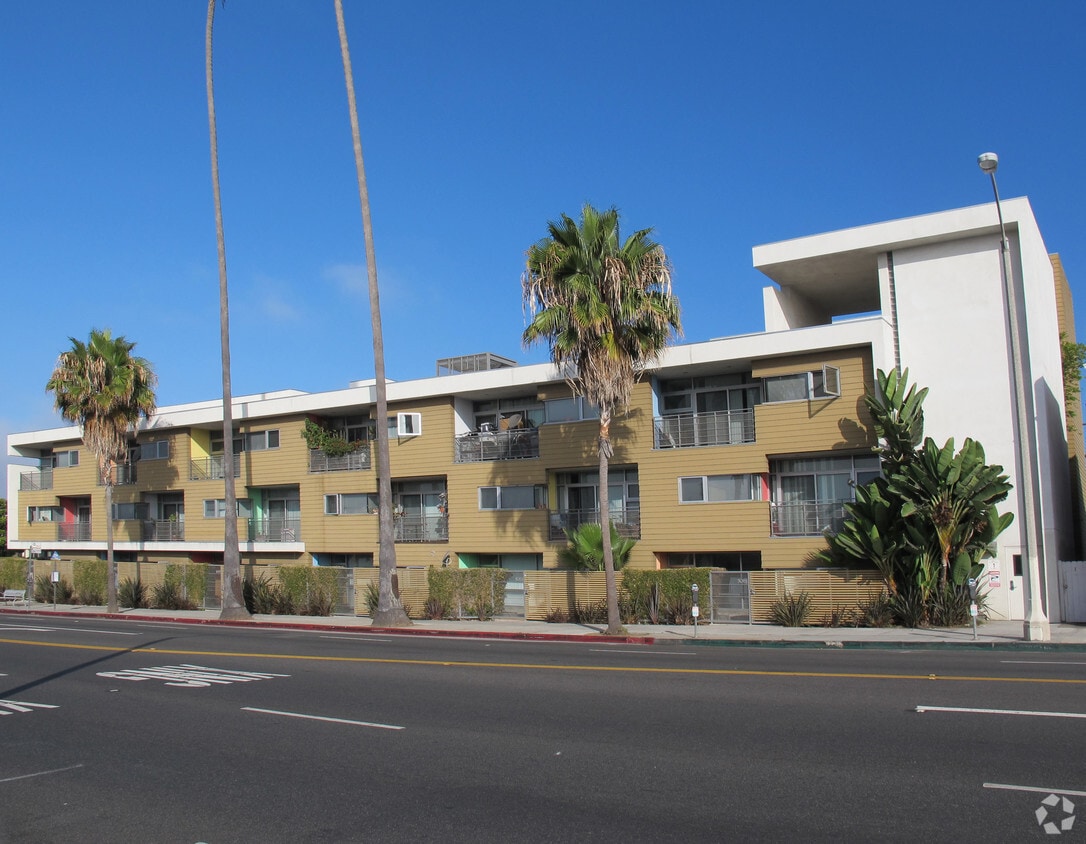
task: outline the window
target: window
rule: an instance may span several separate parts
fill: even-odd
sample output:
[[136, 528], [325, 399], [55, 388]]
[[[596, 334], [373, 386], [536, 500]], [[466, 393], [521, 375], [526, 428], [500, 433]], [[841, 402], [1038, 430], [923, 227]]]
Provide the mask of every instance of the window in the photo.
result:
[[760, 551], [731, 551], [727, 552], [671, 552], [666, 555], [666, 568], [695, 567], [717, 568], [740, 572], [762, 571], [762, 560]]
[[548, 400], [544, 401], [545, 422], [549, 423], [572, 422], [598, 418], [598, 409], [581, 397], [574, 396], [568, 398]]
[[495, 399], [473, 402], [474, 430], [502, 431], [512, 428], [537, 427], [545, 421], [544, 404], [533, 396]]
[[345, 494], [329, 494], [324, 496], [324, 515], [348, 515], [371, 514], [377, 512], [379, 499], [377, 493], [349, 493]]
[[[255, 451], [279, 448], [279, 429], [250, 432], [235, 436], [233, 442], [235, 454], [245, 451]], [[224, 437], [219, 433], [211, 437], [210, 445], [212, 454], [221, 454], [224, 450]]]
[[[203, 503], [204, 519], [210, 519], [225, 518], [226, 512], [226, 503], [225, 499], [206, 499]], [[237, 517], [246, 519], [250, 518], [252, 513], [251, 501], [245, 497], [241, 499], [236, 499]]]
[[397, 432], [399, 437], [420, 435], [422, 431], [421, 413], [397, 413]]
[[495, 486], [479, 488], [479, 510], [515, 510], [546, 509], [546, 485], [524, 485], [522, 486]]
[[34, 523], [56, 522], [61, 521], [63, 515], [61, 509], [55, 506], [32, 506], [27, 508], [27, 523]]
[[149, 516], [148, 504], [140, 502], [129, 502], [127, 503], [114, 503], [113, 508], [113, 521], [119, 521], [146, 520]]
[[840, 368], [835, 366], [825, 365], [819, 370], [780, 376], [763, 377], [763, 388], [766, 402], [780, 402], [837, 397], [841, 395]]
[[760, 487], [757, 475], [741, 474], [737, 475], [693, 476], [679, 477], [679, 499], [681, 503], [693, 503], [759, 500]]
[[57, 468], [63, 468], [79, 466], [79, 452], [76, 450], [57, 452], [52, 455], [52, 467]]
[[140, 445], [140, 460], [146, 460], [169, 459], [169, 440], [155, 441], [157, 442], [144, 443]]

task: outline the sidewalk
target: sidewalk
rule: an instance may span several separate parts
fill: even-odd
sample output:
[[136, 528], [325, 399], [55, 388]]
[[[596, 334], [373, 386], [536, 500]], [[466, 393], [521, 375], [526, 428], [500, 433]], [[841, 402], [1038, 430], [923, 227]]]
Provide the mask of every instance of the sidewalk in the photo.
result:
[[503, 616], [491, 621], [416, 620], [409, 628], [375, 628], [368, 617], [336, 616], [327, 617], [305, 616], [256, 615], [251, 622], [221, 622], [218, 610], [179, 611], [146, 609], [125, 609], [115, 615], [106, 614], [105, 607], [43, 604], [31, 602], [28, 606], [0, 607], [0, 614], [9, 622], [13, 616], [111, 618], [121, 621], [150, 621], [199, 624], [228, 624], [260, 627], [332, 630], [347, 632], [563, 641], [585, 641], [587, 637], [610, 643], [745, 646], [782, 646], [864, 648], [923, 648], [972, 647], [1042, 650], [1086, 651], [1086, 625], [1052, 624], [1050, 642], [1025, 642], [1022, 621], [992, 621], [978, 625], [976, 641], [970, 627], [946, 629], [783, 627], [766, 624], [701, 624], [694, 626], [658, 625], [627, 625], [628, 637], [602, 637], [603, 625], [555, 624]]

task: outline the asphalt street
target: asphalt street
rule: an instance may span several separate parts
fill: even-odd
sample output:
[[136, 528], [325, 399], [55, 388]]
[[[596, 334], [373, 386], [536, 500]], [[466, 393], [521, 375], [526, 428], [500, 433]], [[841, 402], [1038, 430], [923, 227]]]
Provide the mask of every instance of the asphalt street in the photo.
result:
[[0, 840], [16, 842], [601, 841], [966, 841], [1086, 840], [1086, 673], [1086, 654], [969, 650], [818, 650], [447, 639], [361, 633], [209, 627], [164, 623], [2, 616], [0, 628]]

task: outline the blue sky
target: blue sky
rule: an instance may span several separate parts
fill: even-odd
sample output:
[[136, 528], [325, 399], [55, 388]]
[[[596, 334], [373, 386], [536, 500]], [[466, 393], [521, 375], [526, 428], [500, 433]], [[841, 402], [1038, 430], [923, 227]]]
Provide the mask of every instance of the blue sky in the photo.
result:
[[[900, 3], [587, 0], [374, 3], [345, 0], [375, 230], [389, 378], [432, 376], [436, 358], [489, 350], [525, 363], [545, 360], [545, 349], [523, 350], [519, 279], [525, 251], [562, 212], [575, 216], [583, 203], [619, 207], [626, 231], [651, 226], [672, 259], [689, 342], [760, 330], [763, 276], [751, 267], [752, 245], [990, 201], [990, 185], [975, 163], [982, 151], [999, 152], [1002, 196], [1029, 195], [1049, 251], [1059, 252], [1086, 315], [1085, 182], [1082, 164], [1085, 5], [1077, 0]], [[37, 0], [5, 3], [0, 20], [0, 277], [7, 311], [0, 435], [56, 424], [44, 386], [59, 352], [97, 326], [129, 337], [158, 372], [160, 405], [220, 396], [217, 277], [204, 79], [205, 3], [200, 0]], [[360, 219], [333, 0], [230, 0], [216, 16], [216, 98], [230, 290], [234, 393], [336, 389], [373, 374]]]

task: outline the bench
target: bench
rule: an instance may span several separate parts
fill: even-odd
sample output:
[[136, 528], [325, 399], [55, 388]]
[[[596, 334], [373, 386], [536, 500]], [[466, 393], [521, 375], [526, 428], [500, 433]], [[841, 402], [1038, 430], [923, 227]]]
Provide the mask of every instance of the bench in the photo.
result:
[[5, 589], [0, 597], [0, 601], [7, 602], [13, 604], [21, 602], [28, 606], [29, 605], [25, 589]]

